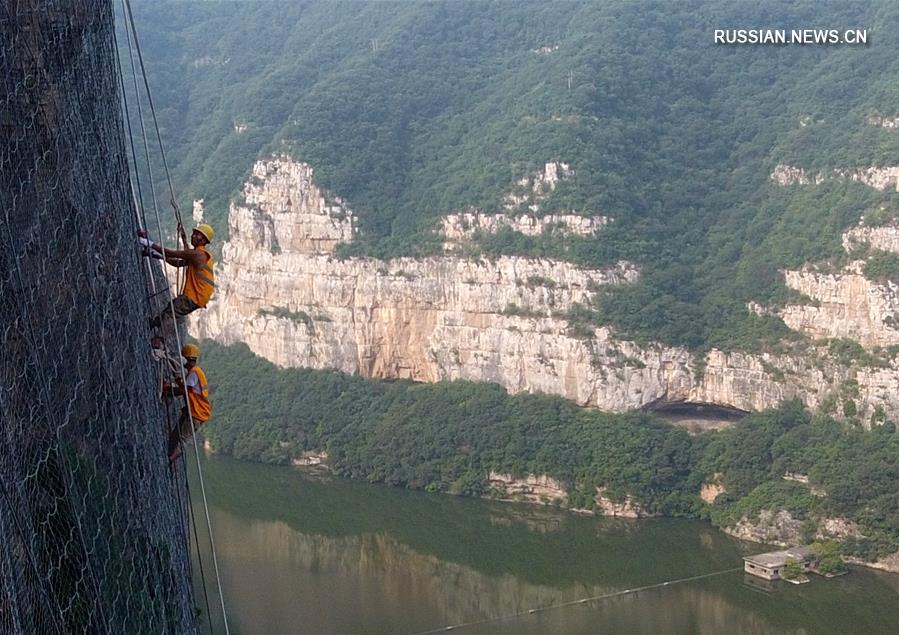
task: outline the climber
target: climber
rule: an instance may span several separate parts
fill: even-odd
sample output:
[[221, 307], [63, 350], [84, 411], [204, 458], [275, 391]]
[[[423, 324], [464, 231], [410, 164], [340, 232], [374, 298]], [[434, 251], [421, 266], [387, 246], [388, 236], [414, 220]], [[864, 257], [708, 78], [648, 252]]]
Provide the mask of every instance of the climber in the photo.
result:
[[[214, 259], [205, 247], [213, 240], [214, 232], [209, 224], [201, 224], [193, 230], [190, 241], [191, 247], [182, 250], [166, 249], [155, 243], [150, 243], [149, 250], [154, 251], [163, 256], [168, 264], [177, 267], [187, 267], [183, 290], [173, 301], [175, 316], [179, 321], [192, 312], [200, 308], [205, 308], [214, 290]], [[161, 327], [164, 335], [170, 335], [171, 311], [168, 305], [162, 312], [150, 321], [151, 327], [157, 328]], [[179, 225], [179, 232], [185, 245], [187, 244], [183, 230]], [[140, 237], [146, 240], [146, 235]]]
[[186, 361], [185, 366], [186, 387], [179, 377], [174, 385], [170, 384], [163, 384], [164, 395], [173, 394], [177, 396], [187, 394], [187, 403], [182, 409], [177, 428], [170, 432], [168, 443], [169, 462], [173, 463], [180, 457], [183, 451], [183, 444], [189, 441], [192, 435], [191, 417], [193, 421], [193, 431], [197, 430], [211, 417], [211, 406], [205, 372], [196, 364], [200, 353], [198, 346], [194, 344], [185, 344], [180, 351]]

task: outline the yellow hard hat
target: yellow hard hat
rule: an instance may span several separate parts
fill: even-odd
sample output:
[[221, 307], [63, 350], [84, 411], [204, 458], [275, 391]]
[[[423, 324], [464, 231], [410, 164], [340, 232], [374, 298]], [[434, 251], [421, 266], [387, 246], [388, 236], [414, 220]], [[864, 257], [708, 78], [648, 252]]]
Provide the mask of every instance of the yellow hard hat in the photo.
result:
[[214, 237], [214, 231], [212, 227], [208, 224], [203, 223], [196, 227], [195, 230], [199, 232], [211, 243]]
[[199, 357], [200, 353], [198, 346], [194, 344], [188, 343], [183, 346], [181, 350], [182, 356], [186, 358], [193, 358], [195, 359]]

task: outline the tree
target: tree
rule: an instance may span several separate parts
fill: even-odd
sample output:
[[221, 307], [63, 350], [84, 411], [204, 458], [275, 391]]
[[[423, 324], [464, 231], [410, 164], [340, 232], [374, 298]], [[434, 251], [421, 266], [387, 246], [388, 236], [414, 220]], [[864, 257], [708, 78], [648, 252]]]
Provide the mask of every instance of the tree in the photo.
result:
[[846, 571], [846, 567], [842, 559], [841, 552], [841, 547], [839, 543], [835, 541], [820, 541], [811, 544], [810, 548], [815, 554], [818, 559], [816, 570], [822, 574], [834, 574]]
[[782, 570], [782, 577], [789, 580], [795, 579], [802, 574], [802, 568], [800, 564], [796, 559], [788, 558]]

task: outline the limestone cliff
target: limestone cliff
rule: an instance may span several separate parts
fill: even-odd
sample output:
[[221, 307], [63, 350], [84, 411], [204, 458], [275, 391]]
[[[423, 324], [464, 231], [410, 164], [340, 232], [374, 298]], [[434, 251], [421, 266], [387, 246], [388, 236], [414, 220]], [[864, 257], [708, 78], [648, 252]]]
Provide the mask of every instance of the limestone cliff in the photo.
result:
[[856, 181], [879, 190], [894, 189], [899, 192], [899, 166], [877, 166], [853, 168], [839, 168], [828, 171], [813, 172], [794, 166], [779, 163], [769, 177], [779, 185], [815, 185], [830, 180]]
[[864, 347], [887, 346], [899, 343], [899, 325], [893, 317], [899, 315], [899, 286], [892, 283], [877, 283], [866, 278], [862, 273], [863, 262], [855, 261], [841, 271], [834, 273], [817, 272], [812, 268], [785, 272], [786, 285], [813, 299], [814, 304], [788, 305], [780, 313], [786, 325], [813, 338], [847, 338], [857, 341]]
[[532, 212], [539, 212], [542, 204], [556, 188], [561, 181], [569, 179], [574, 173], [569, 164], [561, 162], [553, 161], [545, 163], [544, 168], [531, 175], [523, 177], [517, 182], [513, 191], [506, 194], [503, 200], [504, 207], [507, 211], [520, 210], [526, 210]]
[[890, 130], [899, 130], [899, 117], [887, 117], [879, 115], [872, 115], [867, 120], [868, 125], [884, 128]]
[[[899, 412], [899, 393], [889, 369], [848, 368], [828, 357], [826, 347], [812, 347], [794, 354], [760, 355], [712, 350], [698, 361], [684, 348], [617, 340], [608, 328], [583, 329], [570, 325], [565, 314], [578, 304], [589, 303], [599, 286], [635, 281], [639, 271], [625, 261], [603, 269], [584, 269], [565, 262], [519, 257], [465, 259], [448, 255], [419, 259], [336, 258], [332, 253], [337, 244], [354, 238], [353, 214], [339, 198], [327, 196], [315, 185], [312, 168], [282, 155], [257, 163], [239, 201], [230, 206], [229, 237], [217, 268], [217, 295], [206, 311], [194, 315], [193, 334], [226, 343], [244, 342], [257, 354], [281, 366], [336, 369], [375, 378], [406, 378], [424, 382], [459, 379], [499, 383], [511, 392], [541, 392], [561, 395], [583, 405], [614, 411], [657, 407], [676, 402], [716, 404], [747, 411], [775, 406], [784, 398], [799, 397], [814, 409], [839, 392], [847, 382], [857, 384], [858, 411], [865, 417], [878, 405], [888, 413]], [[569, 168], [561, 165], [529, 179], [522, 189], [532, 198], [552, 187]], [[584, 218], [594, 232], [603, 222]], [[442, 227], [456, 226], [457, 221], [445, 220]]]
[[536, 236], [549, 231], [557, 232], [563, 235], [592, 236], [611, 220], [604, 216], [584, 216], [569, 214], [552, 214], [539, 217], [534, 215], [486, 214], [474, 210], [447, 215], [442, 218], [439, 232], [444, 239], [443, 248], [448, 251], [456, 250], [459, 245], [471, 240], [478, 233], [490, 234], [508, 228], [528, 236]]
[[[487, 484], [495, 496], [501, 499], [547, 505], [554, 504], [567, 507], [569, 503], [565, 483], [546, 475], [538, 475], [530, 474], [518, 477], [514, 475], [492, 472], [488, 473]], [[607, 488], [596, 486], [594, 498], [595, 509], [575, 509], [571, 510], [581, 513], [623, 518], [645, 518], [655, 515], [645, 510], [632, 496], [628, 495], [621, 500], [616, 500], [609, 496]]]

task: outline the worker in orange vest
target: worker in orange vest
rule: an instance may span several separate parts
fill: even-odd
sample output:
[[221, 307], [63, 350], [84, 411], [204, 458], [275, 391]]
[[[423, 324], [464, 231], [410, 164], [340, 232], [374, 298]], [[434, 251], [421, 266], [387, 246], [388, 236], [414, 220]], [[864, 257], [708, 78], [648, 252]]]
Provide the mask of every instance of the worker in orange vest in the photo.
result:
[[[175, 316], [179, 321], [187, 315], [200, 308], [205, 308], [213, 293], [215, 284], [214, 261], [206, 246], [211, 243], [215, 233], [209, 224], [201, 224], [192, 231], [191, 240], [191, 249], [178, 250], [166, 249], [155, 243], [149, 243], [149, 249], [162, 255], [169, 265], [187, 268], [183, 290], [173, 301]], [[171, 311], [167, 305], [159, 315], [151, 319], [151, 327], [162, 327], [163, 334], [170, 335]]]
[[[180, 351], [185, 360], [185, 383], [178, 376], [175, 385], [167, 384], [163, 386], [164, 394], [187, 395], [187, 404], [182, 409], [177, 428], [171, 431], [168, 443], [169, 462], [173, 463], [180, 457], [183, 451], [183, 444], [189, 441], [192, 436], [192, 431], [198, 430], [211, 417], [211, 406], [206, 376], [204, 372], [196, 363], [201, 350], [194, 344], [185, 344]], [[194, 423], [191, 427], [191, 418]]]

